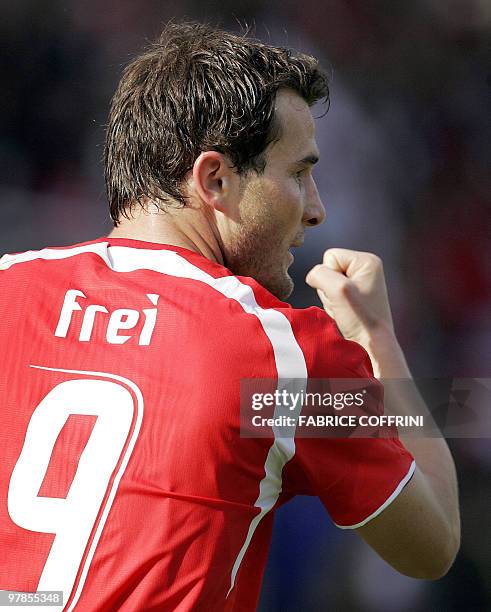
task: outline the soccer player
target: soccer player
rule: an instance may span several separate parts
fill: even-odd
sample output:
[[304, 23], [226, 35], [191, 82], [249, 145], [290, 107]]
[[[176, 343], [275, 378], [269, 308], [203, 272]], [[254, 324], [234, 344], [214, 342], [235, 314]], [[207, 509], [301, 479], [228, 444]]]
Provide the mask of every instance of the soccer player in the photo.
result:
[[[413, 439], [404, 445], [397, 439], [323, 439], [280, 437], [240, 438], [240, 382], [250, 378], [273, 379], [279, 388], [285, 379], [411, 377], [392, 326], [381, 261], [371, 254], [331, 248], [307, 277], [326, 307], [296, 310], [283, 301], [291, 294], [291, 248], [302, 246], [305, 230], [324, 222], [325, 213], [311, 171], [319, 156], [310, 106], [328, 95], [326, 79], [314, 58], [198, 24], [171, 24], [157, 42], [127, 66], [111, 105], [105, 156], [107, 191], [115, 227], [109, 236], [81, 244], [3, 256], [0, 265], [0, 381], [2, 424], [2, 460], [0, 464], [0, 589], [14, 591], [62, 592], [55, 609], [82, 611], [255, 610], [276, 508], [298, 493], [319, 496], [335, 524], [344, 529], [355, 529], [390, 565], [409, 576], [434, 580], [447, 572], [459, 547], [459, 520], [455, 468], [443, 439]], [[391, 397], [401, 415], [419, 410], [421, 401], [415, 390]]]

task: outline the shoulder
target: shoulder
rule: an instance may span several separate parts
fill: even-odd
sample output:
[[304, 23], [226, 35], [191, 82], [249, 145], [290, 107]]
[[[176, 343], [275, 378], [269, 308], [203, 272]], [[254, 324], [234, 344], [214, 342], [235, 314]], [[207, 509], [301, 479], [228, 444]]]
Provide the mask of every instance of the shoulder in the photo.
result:
[[[312, 377], [372, 376], [370, 360], [363, 348], [353, 342], [346, 341], [339, 333], [333, 320], [320, 308], [297, 309], [275, 297], [252, 278], [235, 276], [226, 268], [186, 249], [122, 239], [103, 238], [65, 247], [53, 247], [5, 256], [0, 259], [0, 270], [22, 270], [22, 277], [50, 278], [57, 281], [61, 278], [70, 278], [70, 288], [82, 290], [89, 286], [96, 302], [106, 305], [105, 299], [112, 302], [117, 292], [121, 291], [125, 303], [127, 293], [134, 293], [144, 309], [147, 294], [162, 294], [159, 304], [167, 301], [173, 306], [178, 303], [180, 314], [188, 313], [186, 320], [194, 319], [202, 322], [200, 333], [205, 335], [206, 329], [219, 328], [223, 343], [226, 339], [235, 346], [251, 347], [251, 338], [266, 336], [272, 346], [276, 360], [287, 364], [295, 362], [294, 372], [305, 372]], [[81, 286], [72, 287], [75, 279]], [[60, 282], [52, 282], [53, 286], [58, 287]], [[47, 285], [43, 282], [43, 294]], [[91, 265], [86, 265], [89, 257]]]
[[[363, 347], [352, 341], [345, 340], [339, 331], [334, 320], [322, 309], [315, 306], [302, 309], [298, 309], [278, 299], [253, 279], [240, 277], [232, 277], [234, 283], [241, 283], [243, 297], [248, 296], [246, 301], [253, 306], [254, 313], [266, 323], [275, 336], [296, 344], [303, 355], [309, 377], [329, 378], [364, 377], [373, 378], [373, 371], [369, 356]], [[251, 291], [249, 295], [245, 287]]]
[[339, 331], [334, 320], [322, 309], [318, 307], [311, 307], [306, 309], [292, 309], [290, 316], [293, 331], [301, 346], [309, 367], [309, 373], [311, 377], [330, 377], [334, 378], [355, 377], [373, 377], [372, 365], [368, 354], [362, 346], [353, 341], [346, 340]]
[[[36, 270], [40, 266], [46, 270], [59, 270], [72, 264], [82, 255], [91, 256], [102, 263], [107, 245], [99, 240], [90, 241], [66, 246], [51, 246], [35, 250], [29, 250], [22, 252], [3, 254], [0, 258], [0, 271], [9, 271], [13, 273], [21, 270], [24, 275], [26, 268]], [[47, 263], [53, 264], [47, 266]]]

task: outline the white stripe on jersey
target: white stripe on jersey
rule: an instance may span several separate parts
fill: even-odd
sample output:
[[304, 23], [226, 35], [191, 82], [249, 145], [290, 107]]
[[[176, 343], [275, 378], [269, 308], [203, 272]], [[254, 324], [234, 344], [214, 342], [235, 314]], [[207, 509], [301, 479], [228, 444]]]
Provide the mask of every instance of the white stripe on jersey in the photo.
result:
[[[164, 249], [159, 250], [116, 246], [108, 246], [107, 241], [66, 249], [45, 249], [38, 251], [30, 251], [16, 255], [6, 255], [0, 259], [0, 269], [6, 269], [13, 265], [39, 259], [54, 260], [66, 258], [84, 253], [95, 253], [115, 272], [127, 272], [139, 270], [150, 270], [177, 277], [197, 280], [205, 283], [225, 296], [238, 302], [246, 313], [255, 315], [259, 320], [272, 346], [278, 377], [277, 389], [281, 394], [287, 385], [290, 393], [305, 392], [307, 383], [307, 367], [303, 353], [294, 335], [289, 321], [286, 316], [277, 310], [261, 308], [257, 303], [253, 290], [234, 276], [215, 278], [202, 270], [172, 250]], [[271, 511], [277, 501], [282, 489], [282, 471], [286, 463], [295, 455], [294, 427], [273, 427], [274, 441], [270, 448], [264, 465], [265, 475], [259, 484], [259, 494], [254, 504], [260, 511], [251, 522], [246, 537], [232, 568], [228, 596], [233, 589], [238, 571], [257, 527], [266, 514]], [[297, 418], [302, 406], [291, 410], [285, 406], [276, 405], [273, 417], [285, 415]]]
[[63, 259], [76, 255], [91, 252], [98, 255], [110, 266], [107, 256], [107, 242], [92, 244], [69, 248], [52, 249], [48, 248], [36, 251], [28, 251], [17, 254], [5, 254], [0, 259], [0, 270], [5, 270], [16, 264], [32, 261], [38, 259], [52, 260]]
[[362, 521], [356, 524], [352, 525], [345, 526], [335, 523], [338, 528], [342, 529], [357, 529], [363, 526], [377, 516], [387, 507], [392, 503], [412, 477], [416, 467], [416, 462], [413, 460], [406, 475], [402, 479], [393, 492], [380, 507]]

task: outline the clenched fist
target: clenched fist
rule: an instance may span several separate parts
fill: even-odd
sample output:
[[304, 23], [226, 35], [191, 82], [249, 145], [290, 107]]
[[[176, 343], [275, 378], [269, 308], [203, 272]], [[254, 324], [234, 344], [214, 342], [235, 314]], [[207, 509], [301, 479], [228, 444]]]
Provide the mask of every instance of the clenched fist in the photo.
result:
[[393, 324], [381, 258], [371, 253], [362, 252], [339, 248], [331, 248], [324, 253], [323, 263], [315, 266], [307, 275], [306, 282], [316, 290], [326, 311], [335, 321], [341, 333], [346, 339], [356, 341], [367, 349], [370, 337], [374, 332], [381, 331], [394, 333]]

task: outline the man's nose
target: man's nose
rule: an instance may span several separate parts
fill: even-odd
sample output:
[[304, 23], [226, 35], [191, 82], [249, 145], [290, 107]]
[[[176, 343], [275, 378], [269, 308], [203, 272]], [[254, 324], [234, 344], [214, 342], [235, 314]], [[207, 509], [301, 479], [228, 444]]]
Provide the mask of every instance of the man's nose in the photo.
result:
[[307, 204], [304, 211], [303, 220], [304, 225], [312, 227], [317, 226], [323, 223], [326, 217], [326, 210], [320, 198], [317, 187], [314, 180], [312, 179], [308, 194]]

